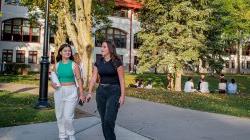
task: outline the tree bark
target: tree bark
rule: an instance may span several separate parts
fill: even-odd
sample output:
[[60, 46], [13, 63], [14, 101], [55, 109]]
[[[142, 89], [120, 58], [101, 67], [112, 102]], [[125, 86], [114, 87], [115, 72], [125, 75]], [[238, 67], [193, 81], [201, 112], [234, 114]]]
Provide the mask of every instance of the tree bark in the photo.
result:
[[175, 74], [175, 91], [181, 91], [181, 82], [182, 70], [177, 70]]
[[67, 33], [72, 42], [73, 42], [74, 46], [79, 54], [82, 62], [84, 66], [84, 86], [87, 87], [89, 82], [89, 80], [92, 74], [92, 63], [93, 61], [92, 54], [94, 46], [92, 36], [92, 21], [91, 12], [92, 0], [75, 0], [75, 5], [76, 9], [75, 13], [76, 13], [75, 19], [73, 19], [69, 9], [69, 0], [63, 0], [64, 2], [65, 10], [64, 10], [66, 29], [67, 29]]
[[174, 79], [172, 73], [167, 73], [167, 89], [171, 91], [173, 91], [174, 87]]
[[64, 43], [66, 43], [66, 37], [67, 37], [65, 28], [64, 19], [65, 21], [63, 14], [64, 16], [64, 12], [60, 12], [58, 13], [57, 26], [57, 31], [55, 37], [55, 55], [57, 55], [58, 50], [59, 46], [63, 44]]

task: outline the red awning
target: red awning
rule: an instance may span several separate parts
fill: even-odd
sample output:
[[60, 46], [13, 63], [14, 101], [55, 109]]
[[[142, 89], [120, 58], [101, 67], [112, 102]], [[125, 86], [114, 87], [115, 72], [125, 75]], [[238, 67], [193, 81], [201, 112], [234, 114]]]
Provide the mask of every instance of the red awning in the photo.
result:
[[118, 6], [130, 8], [135, 9], [140, 9], [142, 6], [142, 4], [135, 0], [115, 0], [115, 5]]

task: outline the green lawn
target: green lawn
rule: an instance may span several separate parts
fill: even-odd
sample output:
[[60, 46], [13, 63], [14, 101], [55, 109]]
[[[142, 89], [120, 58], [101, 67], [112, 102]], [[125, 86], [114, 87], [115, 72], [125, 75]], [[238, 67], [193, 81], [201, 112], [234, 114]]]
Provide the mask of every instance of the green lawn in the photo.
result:
[[[135, 79], [142, 79], [146, 82], [150, 80], [153, 82], [153, 87], [157, 89], [145, 89], [127, 88], [126, 93], [129, 97], [130, 96], [147, 100], [160, 103], [168, 104], [180, 107], [203, 111], [212, 112], [231, 115], [235, 116], [244, 117], [250, 118], [250, 85], [249, 87], [250, 79], [250, 75], [227, 75], [225, 76], [228, 81], [232, 78], [236, 79], [241, 94], [234, 96], [222, 95], [217, 93], [209, 94], [186, 94], [182, 92], [170, 92], [165, 90], [166, 84], [166, 75], [160, 74], [156, 75], [156, 74], [149, 73], [147, 74], [126, 74], [126, 85], [133, 84]], [[218, 83], [218, 77], [208, 76], [207, 75], [206, 79], [209, 83], [209, 88], [214, 91], [217, 89]], [[200, 76], [196, 74], [197, 75], [193, 75], [195, 87], [197, 87], [198, 81]], [[182, 76], [182, 89], [184, 85], [184, 82], [187, 80], [188, 76]]]
[[[125, 78], [126, 86], [127, 86], [130, 84], [134, 84], [136, 78], [141, 79], [142, 79], [146, 82], [150, 80], [153, 82], [153, 87], [156, 88], [165, 89], [166, 85], [166, 75], [162, 74], [157, 74], [148, 73], [144, 74], [126, 74]], [[31, 74], [26, 76], [18, 75], [0, 75], [0, 83], [15, 83], [26, 84], [39, 85], [39, 75], [35, 74]], [[249, 87], [250, 79], [250, 75], [227, 75], [225, 76], [228, 81], [232, 78], [234, 78], [236, 81], [238, 85], [239, 89], [241, 93], [250, 94], [250, 85]], [[218, 83], [218, 77], [207, 76], [206, 79], [209, 83], [209, 88], [214, 91], [217, 89]], [[200, 76], [196, 74], [194, 75], [193, 75], [195, 87], [196, 88], [198, 83], [199, 77]], [[182, 89], [184, 85], [185, 80], [186, 81], [188, 76], [182, 76]]]
[[18, 125], [34, 123], [42, 122], [55, 121], [55, 116], [54, 109], [39, 110], [34, 108], [38, 98], [38, 96], [24, 93], [13, 93], [6, 91], [1, 91], [0, 89], [0, 127], [4, 127]]
[[[146, 82], [150, 80], [153, 82], [153, 87], [156, 88], [160, 88], [165, 89], [166, 85], [166, 75], [162, 74], [157, 74], [148, 73], [144, 74], [126, 74], [125, 79], [126, 77], [126, 85], [133, 84], [135, 83], [135, 79], [143, 79], [143, 81], [147, 81]], [[233, 78], [235, 79], [238, 85], [238, 87], [240, 91], [240, 93], [249, 94], [250, 94], [250, 85], [249, 87], [250, 79], [250, 75], [225, 75], [225, 78], [229, 81]], [[215, 91], [218, 87], [218, 76], [216, 77], [210, 76], [206, 76], [206, 79], [209, 83], [209, 88], [211, 91]], [[195, 89], [197, 86], [199, 79], [199, 75], [195, 74], [191, 76], [194, 78]], [[184, 82], [187, 80], [188, 76], [182, 76], [182, 90], [184, 86]]]
[[[165, 75], [161, 74], [149, 74], [126, 74], [125, 79], [127, 87], [130, 84], [134, 84], [136, 78], [142, 79], [146, 82], [150, 80], [153, 82], [153, 87], [158, 89], [147, 90], [141, 89], [127, 88], [127, 95], [130, 96], [143, 99], [161, 103], [169, 104], [180, 107], [210, 112], [214, 112], [218, 113], [231, 115], [243, 117], [250, 117], [250, 75], [225, 75], [226, 79], [229, 80], [232, 78], [236, 79], [241, 94], [236, 96], [232, 96], [216, 94], [188, 94], [173, 92], [169, 92], [165, 90], [166, 80]], [[7, 126], [16, 125], [39, 122], [50, 121], [55, 120], [54, 111], [52, 110], [37, 110], [33, 108], [33, 107], [39, 97], [27, 94], [20, 93], [16, 94], [12, 94], [5, 91], [0, 91], [0, 127]], [[0, 76], [0, 82], [24, 83], [25, 84], [37, 84], [38, 86], [39, 81], [35, 79], [35, 75], [23, 76], [10, 75], [8, 76]], [[218, 77], [207, 76], [206, 78], [210, 86], [210, 90], [216, 90], [218, 83]], [[196, 87], [199, 79], [199, 75], [193, 75], [195, 85]], [[182, 88], [187, 78], [188, 76], [182, 76]]]
[[0, 75], [0, 83], [11, 83], [26, 84], [39, 85], [39, 77], [40, 79], [39, 75], [35, 74], [30, 74], [25, 76], [21, 75]]
[[188, 94], [173, 92], [168, 92], [165, 90], [154, 89], [148, 90], [150, 89], [144, 89], [128, 88], [125, 93], [129, 96], [143, 99], [155, 102], [173, 105], [175, 106], [197, 110], [212, 112], [231, 115], [235, 116], [244, 117], [250, 118], [250, 95], [240, 95], [232, 96], [217, 94]]

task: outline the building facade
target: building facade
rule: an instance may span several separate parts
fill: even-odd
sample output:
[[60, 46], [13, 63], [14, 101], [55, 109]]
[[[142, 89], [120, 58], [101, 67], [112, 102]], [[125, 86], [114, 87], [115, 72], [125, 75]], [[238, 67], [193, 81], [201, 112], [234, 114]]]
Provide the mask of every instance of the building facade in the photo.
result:
[[[19, 0], [1, 0], [1, 6], [0, 22], [1, 28], [0, 33], [1, 37], [0, 42], [0, 63], [22, 63], [31, 65], [31, 71], [39, 71], [39, 64], [43, 51], [44, 25], [44, 21], [37, 21], [37, 23], [29, 23], [28, 16], [28, 8], [23, 6], [19, 6]], [[140, 29], [140, 25], [137, 19], [137, 15], [136, 11], [142, 6], [133, 0], [116, 0], [116, 9], [114, 13], [109, 17], [112, 22], [111, 27], [103, 29], [97, 27], [97, 28], [92, 31], [96, 33], [95, 38], [95, 42], [94, 55], [93, 53], [94, 60], [101, 56], [100, 46], [101, 40], [106, 39], [115, 42], [117, 48], [117, 52], [120, 56], [123, 61], [124, 65], [129, 70], [129, 65], [133, 66], [134, 62], [137, 62], [136, 53], [137, 48], [134, 48], [136, 41], [134, 38], [136, 34]], [[53, 42], [53, 35], [50, 38], [49, 56], [52, 64], [55, 60]]]
[[[32, 71], [39, 71], [39, 66], [41, 55], [42, 57], [43, 46], [44, 24], [43, 26], [44, 21], [37, 21], [37, 23], [30, 23], [28, 19], [28, 8], [23, 6], [19, 6], [19, 0], [1, 0], [1, 15], [0, 19], [1, 27], [0, 33], [1, 37], [0, 44], [0, 63], [12, 63], [29, 64]], [[50, 47], [50, 52], [49, 56], [53, 56], [53, 44]]]
[[[1, 25], [0, 36], [1, 34], [0, 43], [0, 63], [22, 63], [31, 65], [31, 71], [39, 71], [40, 61], [43, 51], [44, 22], [45, 21], [37, 21], [37, 23], [29, 23], [28, 16], [28, 8], [19, 5], [19, 0], [1, 0], [0, 7], [0, 21]], [[98, 28], [93, 29], [95, 41], [95, 46], [93, 56], [94, 60], [98, 59], [101, 55], [101, 51], [100, 48], [102, 40], [110, 40], [115, 43], [117, 48], [117, 52], [120, 56], [123, 61], [124, 65], [128, 71], [133, 71], [138, 62], [137, 53], [139, 47], [139, 43], [137, 39], [137, 34], [140, 30], [140, 24], [138, 20], [138, 9], [140, 9], [142, 5], [134, 0], [115, 0], [115, 11], [109, 18], [112, 22], [111, 27], [107, 28]], [[230, 57], [225, 57], [226, 62], [223, 71], [225, 73], [236, 73], [238, 64], [237, 57], [235, 49], [232, 49], [227, 51], [230, 53]], [[250, 73], [250, 42], [247, 48], [240, 49], [240, 67], [242, 73]], [[53, 36], [51, 36], [50, 39], [49, 55], [51, 63], [54, 63], [55, 61], [53, 42]], [[209, 72], [209, 67], [205, 62], [201, 62], [199, 71], [203, 73]]]
[[112, 21], [112, 23], [111, 27], [107, 28], [101, 29], [98, 28], [94, 29], [95, 35], [95, 44], [94, 55], [95, 61], [99, 57], [101, 57], [101, 51], [100, 49], [102, 40], [109, 40], [115, 43], [115, 44], [117, 48], [117, 52], [120, 57], [123, 61], [124, 65], [128, 71], [133, 71], [134, 67], [138, 62], [137, 56], [136, 56], [139, 45], [138, 47], [137, 33], [140, 31], [140, 24], [138, 20], [138, 14], [137, 12], [140, 7], [141, 9], [141, 4], [137, 2], [134, 0], [116, 0], [115, 3], [116, 5], [114, 13], [108, 18]]
[[[222, 71], [222, 73], [229, 73], [234, 74], [240, 72], [238, 73], [245, 74], [250, 74], [250, 41], [249, 41], [245, 43], [244, 47], [240, 48], [239, 49], [239, 55], [238, 57], [237, 51], [237, 47], [233, 47], [229, 49], [225, 50], [228, 56], [223, 58], [225, 61], [224, 67]], [[200, 61], [199, 70], [199, 72], [204, 73], [211, 73], [211, 70], [209, 66], [206, 61]], [[239, 72], [238, 70], [239, 67]], [[238, 63], [239, 62], [241, 63]]]

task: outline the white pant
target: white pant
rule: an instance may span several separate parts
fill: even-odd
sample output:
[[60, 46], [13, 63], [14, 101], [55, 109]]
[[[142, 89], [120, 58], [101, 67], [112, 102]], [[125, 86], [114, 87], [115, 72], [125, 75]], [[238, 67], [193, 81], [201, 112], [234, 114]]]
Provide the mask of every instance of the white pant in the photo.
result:
[[67, 137], [75, 134], [75, 131], [73, 126], [74, 114], [75, 108], [77, 104], [78, 100], [77, 89], [75, 85], [70, 85], [72, 86], [64, 86], [60, 87], [55, 91], [54, 98], [55, 106], [55, 110], [57, 121], [59, 132], [59, 138], [67, 138]]

